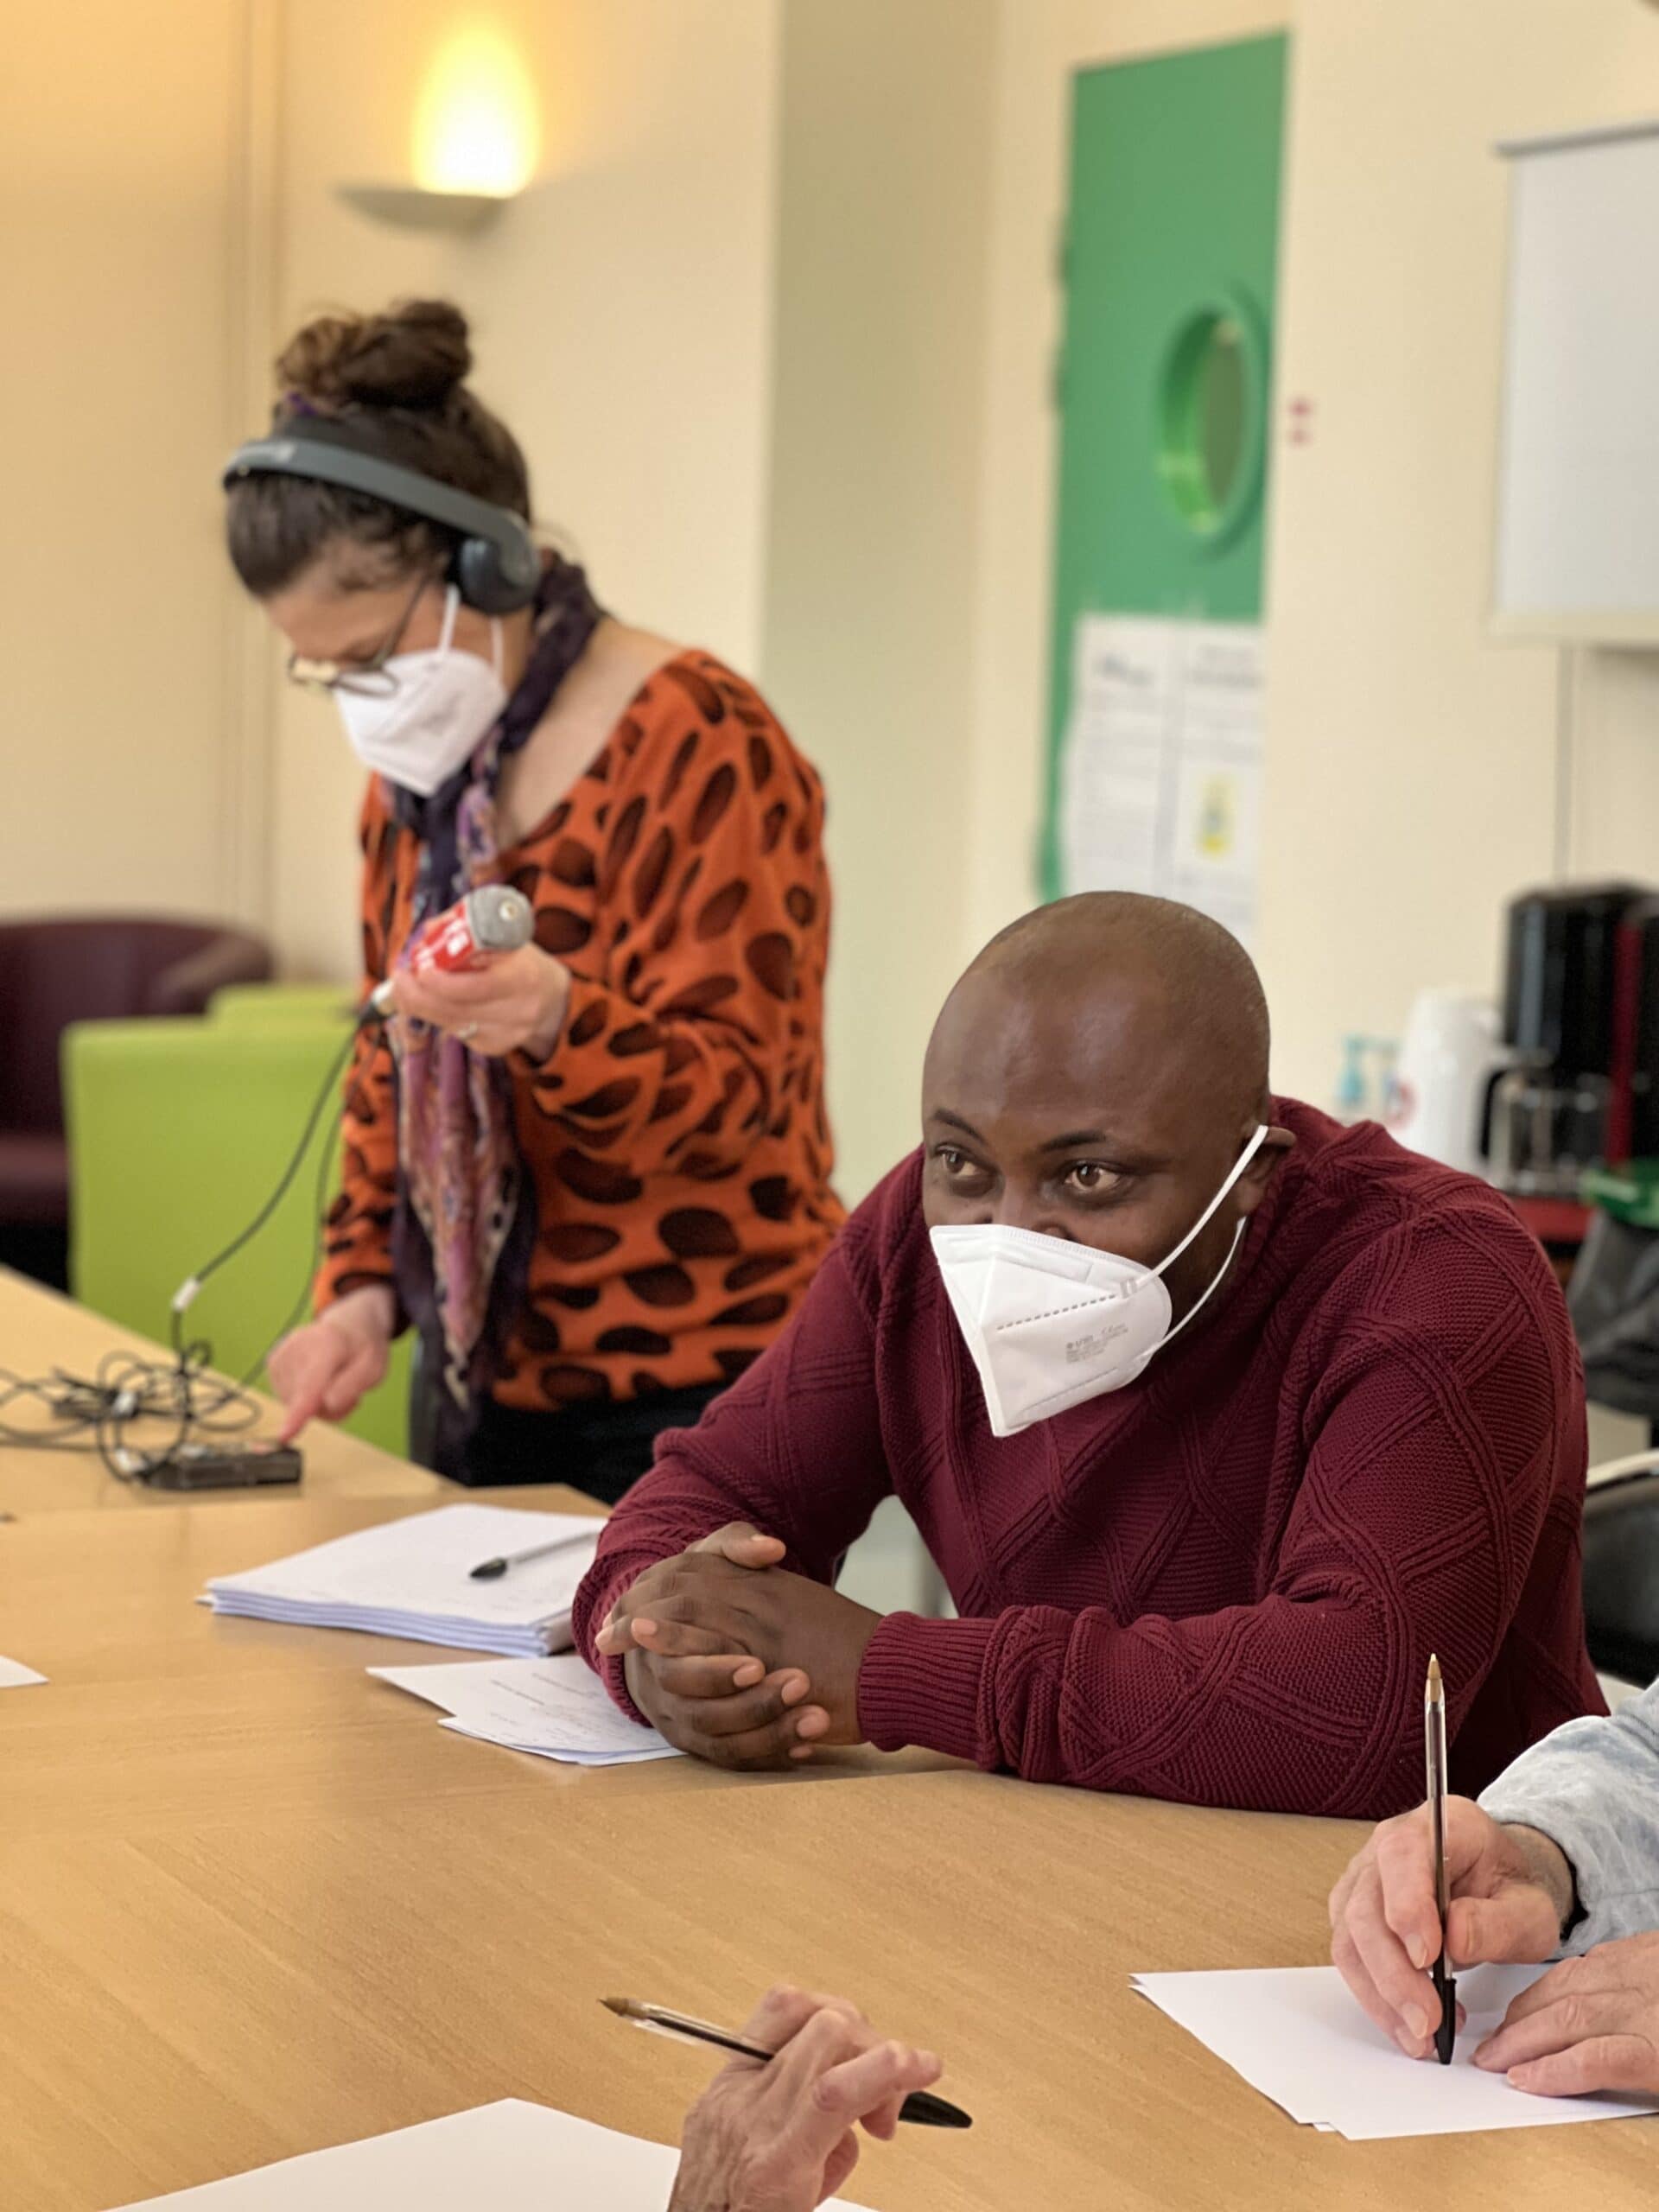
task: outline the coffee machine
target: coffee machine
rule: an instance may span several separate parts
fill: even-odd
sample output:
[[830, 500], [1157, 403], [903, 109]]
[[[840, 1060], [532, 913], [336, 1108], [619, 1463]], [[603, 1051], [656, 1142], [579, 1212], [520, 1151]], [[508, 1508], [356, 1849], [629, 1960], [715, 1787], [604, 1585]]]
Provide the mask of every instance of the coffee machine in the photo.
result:
[[1485, 1144], [1492, 1181], [1516, 1196], [1573, 1198], [1583, 1169], [1659, 1151], [1659, 1104], [1652, 1077], [1659, 1068], [1659, 906], [1649, 887], [1616, 883], [1533, 890], [1514, 899], [1508, 910], [1503, 1036], [1513, 1064], [1493, 1084]]

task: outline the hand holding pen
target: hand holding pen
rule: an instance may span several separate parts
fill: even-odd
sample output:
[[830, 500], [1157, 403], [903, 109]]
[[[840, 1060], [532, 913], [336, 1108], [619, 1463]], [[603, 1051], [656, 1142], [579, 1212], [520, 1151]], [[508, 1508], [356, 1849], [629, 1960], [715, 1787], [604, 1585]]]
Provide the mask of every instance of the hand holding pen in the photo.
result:
[[[741, 2212], [765, 2204], [768, 2212], [808, 2212], [843, 2187], [859, 2158], [858, 2128], [881, 2140], [893, 2138], [906, 2097], [925, 2092], [942, 2070], [934, 2055], [883, 2039], [849, 2002], [787, 1988], [772, 1989], [745, 2024], [740, 2039], [766, 2055], [765, 2063], [738, 2056], [716, 2076], [688, 2117], [683, 2133], [682, 2162], [669, 2212], [702, 2212], [715, 2203]], [[638, 2014], [658, 2009], [639, 2005], [621, 2014], [645, 2026]]]
[[[1351, 1993], [1370, 2018], [1410, 2057], [1427, 2057], [1447, 2034], [1448, 2008], [1443, 1993], [1452, 1963], [1545, 1961], [1554, 1954], [1575, 1905], [1573, 1870], [1553, 1840], [1526, 1827], [1497, 1823], [1473, 1801], [1440, 1794], [1444, 1775], [1444, 1686], [1431, 1683], [1425, 1695], [1427, 1802], [1379, 1826], [1351, 1862], [1331, 1896], [1332, 1956]], [[1462, 2024], [1453, 1994], [1450, 2000], [1451, 2033]]]

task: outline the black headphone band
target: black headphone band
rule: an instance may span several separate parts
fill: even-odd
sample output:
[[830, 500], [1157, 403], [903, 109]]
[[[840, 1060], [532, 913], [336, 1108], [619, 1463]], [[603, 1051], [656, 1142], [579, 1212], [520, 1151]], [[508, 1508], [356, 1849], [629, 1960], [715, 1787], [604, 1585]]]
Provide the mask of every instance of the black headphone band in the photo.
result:
[[458, 532], [463, 540], [483, 540], [519, 605], [528, 601], [540, 570], [539, 557], [524, 518], [511, 510], [460, 490], [415, 469], [368, 453], [341, 426], [309, 420], [245, 443], [232, 456], [221, 476], [225, 489], [255, 474], [281, 474], [325, 483], [366, 495]]

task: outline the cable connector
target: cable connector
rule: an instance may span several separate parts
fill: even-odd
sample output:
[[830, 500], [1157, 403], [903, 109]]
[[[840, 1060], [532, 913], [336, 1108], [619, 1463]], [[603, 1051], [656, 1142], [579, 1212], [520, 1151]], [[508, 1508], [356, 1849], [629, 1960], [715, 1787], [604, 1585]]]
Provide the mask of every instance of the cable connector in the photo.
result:
[[182, 1316], [189, 1308], [200, 1294], [202, 1285], [200, 1279], [193, 1275], [186, 1280], [175, 1294], [171, 1301], [171, 1311], [176, 1316]]

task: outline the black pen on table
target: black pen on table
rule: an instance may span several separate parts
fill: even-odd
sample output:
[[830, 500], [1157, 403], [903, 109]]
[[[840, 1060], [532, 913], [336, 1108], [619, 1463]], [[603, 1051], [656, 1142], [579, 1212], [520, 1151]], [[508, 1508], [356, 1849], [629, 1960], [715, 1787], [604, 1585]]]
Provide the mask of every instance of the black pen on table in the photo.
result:
[[1433, 2040], [1440, 2064], [1451, 2064], [1456, 2034], [1456, 1982], [1449, 1972], [1446, 1936], [1450, 1898], [1446, 1857], [1446, 1808], [1447, 1792], [1447, 1762], [1444, 1685], [1437, 1656], [1431, 1655], [1425, 1695], [1426, 1757], [1427, 1795], [1433, 1832], [1435, 1890], [1441, 1935], [1440, 1948], [1430, 1974], [1441, 2010]]
[[[711, 2046], [765, 2063], [779, 2054], [712, 2024], [640, 2000], [607, 1997], [600, 2001], [612, 2012], [635, 2025], [676, 2040]], [[904, 2097], [898, 2116], [902, 2122], [965, 2130], [973, 2125], [969, 2115], [956, 2105], [927, 2091], [916, 2091]]]
[[469, 1579], [486, 1580], [499, 1580], [512, 1567], [563, 1550], [594, 1541], [597, 1535], [599, 1525], [596, 1522], [594, 1529], [569, 1535], [505, 1555], [499, 1555], [480, 1562], [469, 1570]]

